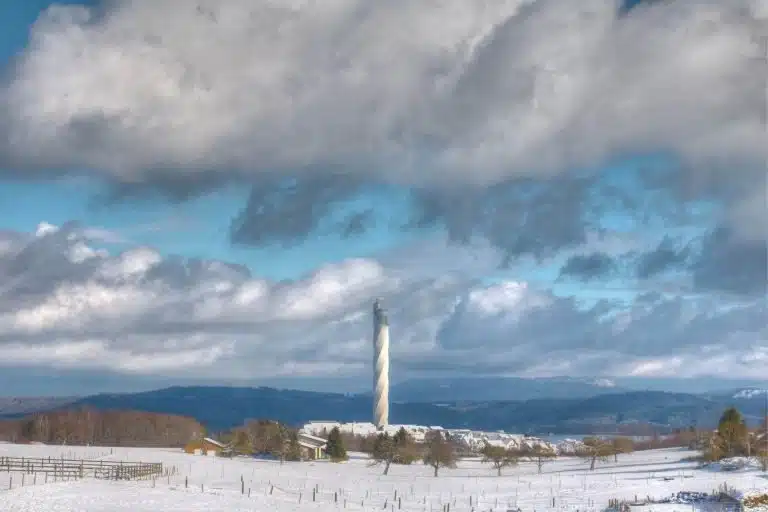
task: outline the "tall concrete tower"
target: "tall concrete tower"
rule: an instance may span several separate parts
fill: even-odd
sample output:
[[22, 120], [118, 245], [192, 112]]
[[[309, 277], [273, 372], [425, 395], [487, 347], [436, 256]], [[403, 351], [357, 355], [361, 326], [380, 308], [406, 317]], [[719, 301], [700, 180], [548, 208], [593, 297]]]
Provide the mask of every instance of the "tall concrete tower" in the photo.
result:
[[376, 427], [380, 429], [388, 425], [389, 401], [388, 397], [389, 391], [389, 332], [388, 319], [378, 299], [374, 303], [373, 309], [374, 331], [374, 387], [373, 391], [374, 395], [373, 413], [374, 423]]

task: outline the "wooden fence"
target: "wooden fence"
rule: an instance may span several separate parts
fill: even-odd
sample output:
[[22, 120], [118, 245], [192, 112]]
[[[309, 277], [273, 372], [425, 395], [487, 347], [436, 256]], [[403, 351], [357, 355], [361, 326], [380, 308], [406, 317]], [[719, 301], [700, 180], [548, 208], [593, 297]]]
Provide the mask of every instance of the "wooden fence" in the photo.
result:
[[84, 460], [49, 458], [0, 457], [0, 472], [14, 472], [30, 474], [42, 473], [51, 475], [55, 478], [89, 478], [120, 480], [144, 480], [163, 475], [163, 463], [130, 462], [120, 461]]

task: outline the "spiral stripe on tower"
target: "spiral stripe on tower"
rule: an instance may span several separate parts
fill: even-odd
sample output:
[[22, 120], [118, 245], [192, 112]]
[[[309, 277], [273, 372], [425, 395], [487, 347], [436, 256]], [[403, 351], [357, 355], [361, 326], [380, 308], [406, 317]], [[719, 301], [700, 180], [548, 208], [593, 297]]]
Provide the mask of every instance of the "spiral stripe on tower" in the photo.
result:
[[374, 424], [380, 429], [388, 425], [389, 403], [388, 395], [389, 393], [389, 333], [387, 317], [378, 300], [374, 304], [374, 388], [373, 392], [374, 400], [373, 408]]

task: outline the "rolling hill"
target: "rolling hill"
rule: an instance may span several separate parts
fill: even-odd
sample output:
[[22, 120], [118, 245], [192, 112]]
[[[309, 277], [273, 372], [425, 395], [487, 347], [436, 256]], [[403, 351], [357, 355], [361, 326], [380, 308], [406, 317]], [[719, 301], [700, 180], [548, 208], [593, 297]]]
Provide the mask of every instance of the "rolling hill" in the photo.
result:
[[[655, 391], [630, 391], [603, 394], [581, 398], [547, 398], [523, 400], [456, 401], [428, 402], [392, 402], [389, 421], [396, 424], [415, 424], [483, 430], [503, 430], [511, 432], [578, 434], [615, 431], [619, 427], [647, 432], [651, 428], [660, 431], [691, 426], [712, 427], [727, 406], [734, 405], [740, 409], [750, 423], [757, 424], [762, 420], [765, 401], [762, 394], [732, 392], [718, 395], [701, 395]], [[19, 417], [35, 411], [88, 407], [100, 410], [132, 410], [179, 415], [193, 417], [212, 430], [228, 429], [249, 419], [268, 418], [295, 425], [316, 421], [367, 422], [371, 416], [371, 399], [364, 395], [349, 395], [269, 388], [178, 386], [153, 391], [118, 394], [100, 394], [67, 401], [39, 401], [36, 408], [29, 404], [12, 409], [0, 410], [0, 417]]]

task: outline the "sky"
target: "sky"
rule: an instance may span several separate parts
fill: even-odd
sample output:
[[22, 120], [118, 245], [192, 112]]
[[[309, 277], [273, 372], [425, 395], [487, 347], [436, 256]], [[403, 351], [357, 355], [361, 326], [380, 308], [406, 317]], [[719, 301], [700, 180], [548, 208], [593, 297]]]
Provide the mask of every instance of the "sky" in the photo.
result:
[[367, 387], [371, 377], [372, 301], [380, 297], [390, 318], [392, 379], [467, 376], [628, 378], [721, 383], [730, 379], [764, 380], [768, 360], [766, 159], [766, 64], [759, 42], [768, 31], [768, 0], [580, 0], [441, 0], [434, 2], [366, 0], [198, 0], [185, 2], [13, 0], [0, 3], [0, 369], [2, 388], [9, 394], [69, 394], [149, 388], [170, 383], [239, 383], [345, 391]]

